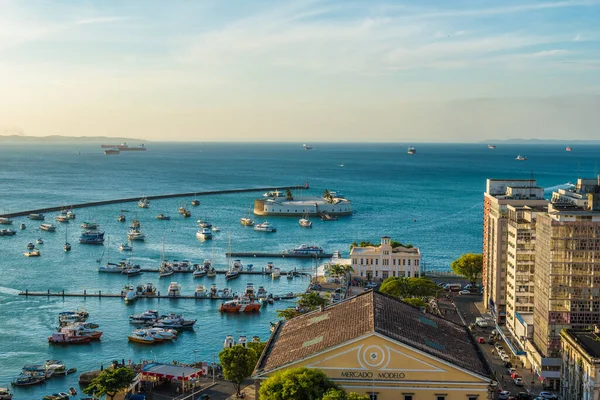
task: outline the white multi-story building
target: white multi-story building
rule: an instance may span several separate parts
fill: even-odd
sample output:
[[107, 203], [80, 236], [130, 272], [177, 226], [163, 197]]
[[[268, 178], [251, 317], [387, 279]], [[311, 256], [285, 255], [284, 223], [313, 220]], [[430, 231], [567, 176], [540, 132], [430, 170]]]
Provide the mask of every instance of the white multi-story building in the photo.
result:
[[380, 281], [390, 277], [420, 277], [421, 255], [419, 249], [415, 247], [409, 247], [399, 246], [392, 248], [390, 236], [381, 237], [381, 246], [353, 247], [350, 254], [351, 260], [351, 265], [354, 271], [353, 276], [360, 279], [371, 281]]

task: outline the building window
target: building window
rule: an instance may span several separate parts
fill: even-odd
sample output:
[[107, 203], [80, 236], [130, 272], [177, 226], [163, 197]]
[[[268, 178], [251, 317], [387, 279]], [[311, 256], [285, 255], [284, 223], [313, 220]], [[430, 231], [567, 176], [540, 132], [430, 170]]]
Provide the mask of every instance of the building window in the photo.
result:
[[393, 259], [393, 265], [396, 265], [396, 259]]
[[369, 396], [370, 400], [377, 400], [377, 394], [370, 394]]
[[404, 395], [404, 400], [413, 400], [413, 395]]
[[375, 271], [375, 277], [378, 277], [378, 272], [380, 271], [376, 270]]
[[436, 400], [446, 400], [446, 395], [442, 395], [436, 394], [435, 397], [436, 395]]
[[396, 271], [394, 271], [396, 270], [392, 271], [393, 275], [393, 277], [396, 277]]
[[378, 265], [378, 259], [375, 259], [375, 265]]
[[411, 270], [407, 271], [407, 277], [409, 277], [410, 279], [411, 275], [411, 271], [409, 271]]
[[478, 398], [478, 396], [476, 395], [468, 395], [467, 400], [477, 400]]
[[410, 267], [411, 263], [411, 261], [409, 258], [408, 260], [408, 264]]

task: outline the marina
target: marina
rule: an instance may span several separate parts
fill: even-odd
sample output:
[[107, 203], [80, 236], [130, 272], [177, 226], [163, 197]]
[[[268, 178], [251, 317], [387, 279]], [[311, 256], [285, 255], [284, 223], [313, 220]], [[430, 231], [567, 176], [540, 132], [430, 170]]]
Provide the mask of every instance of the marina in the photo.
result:
[[[20, 296], [31, 297], [62, 297], [97, 298], [124, 298], [123, 293], [102, 293], [102, 291], [94, 292], [90, 292], [84, 291], [80, 293], [52, 292], [49, 290], [46, 292], [30, 292], [27, 290], [19, 293]], [[196, 293], [193, 295], [184, 295], [178, 294], [175, 296], [168, 293], [165, 295], [161, 295], [159, 291], [156, 295], [138, 296], [138, 298], [151, 299], [168, 299], [175, 300], [179, 299], [198, 300], [232, 300], [236, 298], [233, 295], [229, 296], [220, 296], [200, 295]], [[287, 293], [289, 294], [272, 295], [273, 300], [293, 300], [303, 293]]]

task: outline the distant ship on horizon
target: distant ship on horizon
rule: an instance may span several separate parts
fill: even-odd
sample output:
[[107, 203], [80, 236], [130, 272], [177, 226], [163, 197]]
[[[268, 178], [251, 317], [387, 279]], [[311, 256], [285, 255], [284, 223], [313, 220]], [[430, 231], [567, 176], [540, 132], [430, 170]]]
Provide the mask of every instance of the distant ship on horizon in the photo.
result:
[[496, 147], [496, 146], [492, 144], [488, 144], [488, 148], [491, 149], [495, 149]]
[[410, 146], [408, 149], [407, 153], [410, 155], [414, 155], [416, 153], [416, 149], [414, 147]]
[[101, 148], [110, 149], [117, 149], [120, 151], [146, 151], [146, 148], [143, 143], [139, 146], [134, 146], [130, 147], [126, 142], [124, 142], [118, 145], [101, 145]]
[[312, 145], [304, 144], [303, 143], [303, 148], [306, 150], [312, 150], [313, 146]]

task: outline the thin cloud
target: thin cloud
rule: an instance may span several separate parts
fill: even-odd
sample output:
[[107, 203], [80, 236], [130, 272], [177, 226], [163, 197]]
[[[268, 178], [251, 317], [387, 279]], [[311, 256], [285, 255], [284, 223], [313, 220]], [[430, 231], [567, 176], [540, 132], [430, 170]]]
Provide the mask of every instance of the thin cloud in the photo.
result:
[[116, 22], [122, 21], [130, 19], [130, 17], [116, 16], [112, 16], [110, 17], [102, 17], [83, 19], [76, 21], [75, 22], [76, 25], [95, 24], [107, 23]]

